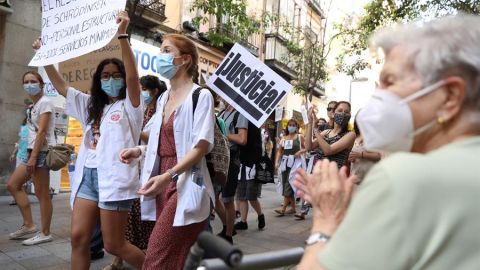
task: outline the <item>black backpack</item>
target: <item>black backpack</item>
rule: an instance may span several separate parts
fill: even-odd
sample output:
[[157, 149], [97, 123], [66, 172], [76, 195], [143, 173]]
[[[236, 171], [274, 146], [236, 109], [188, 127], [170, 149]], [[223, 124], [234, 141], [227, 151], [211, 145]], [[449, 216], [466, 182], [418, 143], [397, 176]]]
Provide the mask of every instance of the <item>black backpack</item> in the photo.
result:
[[273, 163], [270, 158], [269, 158], [265, 155], [260, 158], [260, 159], [256, 165], [256, 174], [255, 179], [258, 183], [265, 184], [270, 183], [274, 183], [274, 167]]
[[[258, 163], [262, 156], [262, 141], [260, 129], [253, 124], [248, 120], [247, 145], [238, 145], [239, 153], [239, 157], [241, 164], [250, 167]], [[232, 122], [234, 126], [236, 126], [238, 119], [240, 113], [237, 111], [234, 117]], [[234, 132], [238, 133], [237, 127]]]

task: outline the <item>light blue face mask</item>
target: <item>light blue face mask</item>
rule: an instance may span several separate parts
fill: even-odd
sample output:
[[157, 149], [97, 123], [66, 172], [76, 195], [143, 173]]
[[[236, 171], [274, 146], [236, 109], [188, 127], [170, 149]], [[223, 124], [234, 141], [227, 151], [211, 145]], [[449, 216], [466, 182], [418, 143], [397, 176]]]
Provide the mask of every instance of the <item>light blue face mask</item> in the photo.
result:
[[156, 69], [157, 67], [157, 72], [163, 77], [170, 80], [176, 73], [178, 69], [178, 65], [177, 67], [173, 62], [175, 58], [172, 54], [165, 53], [161, 53], [157, 56]]
[[108, 96], [113, 97], [118, 97], [121, 89], [124, 87], [124, 80], [122, 79], [113, 79], [111, 76], [109, 80], [101, 80], [101, 87], [102, 89]]
[[142, 95], [144, 100], [144, 102], [146, 105], [150, 104], [153, 98], [151, 96], [149, 91], [142, 91]]
[[35, 84], [28, 83], [30, 84], [23, 84], [23, 87], [26, 92], [31, 96], [35, 96], [40, 93], [41, 90], [40, 85], [39, 83], [33, 83]]
[[288, 129], [289, 133], [295, 133], [297, 129], [295, 126], [288, 126]]

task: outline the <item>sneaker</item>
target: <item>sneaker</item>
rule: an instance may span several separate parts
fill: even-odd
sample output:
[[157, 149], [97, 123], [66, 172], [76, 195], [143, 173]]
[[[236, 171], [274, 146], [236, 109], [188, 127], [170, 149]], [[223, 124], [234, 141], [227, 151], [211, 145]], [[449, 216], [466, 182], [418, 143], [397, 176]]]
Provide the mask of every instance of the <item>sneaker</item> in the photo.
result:
[[235, 224], [235, 229], [238, 230], [247, 230], [248, 228], [248, 224], [245, 222], [240, 221]]
[[51, 234], [47, 236], [40, 232], [35, 236], [29, 239], [23, 241], [22, 244], [27, 246], [34, 245], [42, 243], [49, 242], [53, 240], [53, 238]]
[[31, 228], [28, 228], [24, 225], [22, 225], [21, 228], [14, 232], [9, 234], [9, 238], [12, 239], [19, 239], [27, 235], [29, 235], [37, 232], [38, 231], [35, 225]]
[[262, 214], [258, 216], [258, 227], [261, 231], [264, 228], [266, 224], [265, 223], [265, 218], [264, 214]]

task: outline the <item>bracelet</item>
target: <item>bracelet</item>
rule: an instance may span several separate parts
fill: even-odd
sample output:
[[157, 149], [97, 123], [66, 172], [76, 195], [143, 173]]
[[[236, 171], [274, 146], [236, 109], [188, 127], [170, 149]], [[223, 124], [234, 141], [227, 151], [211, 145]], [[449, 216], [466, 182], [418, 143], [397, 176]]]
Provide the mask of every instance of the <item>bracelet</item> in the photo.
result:
[[170, 176], [172, 182], [176, 182], [178, 179], [178, 174], [172, 169], [168, 169], [167, 172]]
[[331, 236], [325, 234], [321, 232], [314, 232], [316, 233], [312, 233], [305, 242], [306, 245], [309, 246], [313, 245], [319, 242], [326, 243], [330, 240]]
[[129, 37], [129, 35], [127, 34], [119, 34], [117, 38], [117, 39], [121, 40], [119, 39], [128, 39]]

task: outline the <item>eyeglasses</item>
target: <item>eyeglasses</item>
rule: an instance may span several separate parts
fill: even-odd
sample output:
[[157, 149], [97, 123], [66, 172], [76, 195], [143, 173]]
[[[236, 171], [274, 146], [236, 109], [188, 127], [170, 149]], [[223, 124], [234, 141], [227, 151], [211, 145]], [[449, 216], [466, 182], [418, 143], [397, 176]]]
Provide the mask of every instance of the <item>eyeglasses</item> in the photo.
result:
[[329, 112], [334, 110], [334, 108], [332, 107], [327, 107], [327, 111]]
[[123, 79], [122, 73], [118, 72], [116, 73], [111, 74], [107, 73], [102, 73], [101, 76], [101, 80], [109, 80], [111, 78], [115, 79], [113, 80], [118, 80]]

